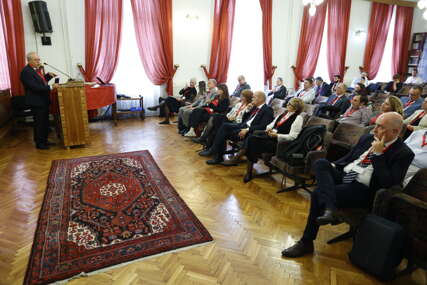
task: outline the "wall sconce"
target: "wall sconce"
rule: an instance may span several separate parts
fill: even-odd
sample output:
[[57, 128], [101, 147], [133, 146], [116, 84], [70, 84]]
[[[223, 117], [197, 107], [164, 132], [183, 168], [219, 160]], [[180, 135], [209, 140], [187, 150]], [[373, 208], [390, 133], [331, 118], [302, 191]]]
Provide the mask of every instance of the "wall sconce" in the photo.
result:
[[366, 31], [359, 29], [360, 30], [356, 30], [354, 33], [355, 37], [359, 39], [362, 39], [366, 38], [367, 34]]
[[189, 21], [194, 21], [199, 20], [199, 16], [195, 15], [193, 15], [187, 14], [185, 18]]

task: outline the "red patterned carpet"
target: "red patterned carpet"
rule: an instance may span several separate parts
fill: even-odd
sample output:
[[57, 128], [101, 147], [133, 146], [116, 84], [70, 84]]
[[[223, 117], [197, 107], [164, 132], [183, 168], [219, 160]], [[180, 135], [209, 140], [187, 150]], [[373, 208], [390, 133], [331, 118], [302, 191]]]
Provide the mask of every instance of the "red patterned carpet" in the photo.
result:
[[212, 237], [179, 196], [158, 167], [148, 150], [135, 152], [53, 161], [48, 184], [39, 218], [30, 259], [24, 284], [43, 284], [65, 279], [84, 272], [88, 272], [140, 258], [195, 244], [211, 241]]

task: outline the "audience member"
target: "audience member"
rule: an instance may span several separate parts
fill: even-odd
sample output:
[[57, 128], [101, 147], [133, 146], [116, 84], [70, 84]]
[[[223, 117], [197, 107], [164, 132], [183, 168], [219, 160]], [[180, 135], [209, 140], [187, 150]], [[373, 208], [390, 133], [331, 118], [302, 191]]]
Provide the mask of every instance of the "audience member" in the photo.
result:
[[227, 139], [238, 140], [242, 140], [246, 138], [248, 134], [250, 134], [257, 130], [263, 130], [273, 119], [273, 112], [272, 108], [266, 105], [266, 96], [264, 92], [260, 91], [254, 93], [251, 111], [244, 115], [241, 123], [224, 123], [221, 127], [216, 135], [212, 146], [208, 149], [199, 153], [202, 156], [213, 156], [214, 158], [206, 162], [209, 164], [220, 164], [223, 160], [223, 153], [225, 152]]
[[247, 83], [244, 76], [243, 75], [239, 75], [237, 79], [238, 80], [238, 84], [235, 89], [231, 96], [238, 97], [240, 97], [241, 92], [246, 89], [250, 89], [250, 85], [248, 84]]
[[283, 78], [281, 77], [277, 77], [276, 81], [276, 85], [273, 88], [268, 94], [268, 98], [267, 101], [269, 106], [273, 100], [274, 99], [281, 99], [281, 100], [285, 99], [285, 98], [287, 94], [287, 90], [283, 83]]
[[336, 92], [336, 89], [339, 83], [343, 82], [342, 81], [341, 75], [334, 75], [333, 77], [333, 81], [329, 84], [331, 92], [333, 93]]
[[351, 88], [356, 88], [357, 84], [360, 83], [364, 85], [364, 86], [368, 86], [369, 84], [368, 76], [367, 72], [361, 72], [360, 76], [355, 78], [354, 79], [351, 84]]
[[241, 123], [243, 118], [244, 114], [250, 111], [250, 104], [252, 101], [253, 93], [250, 89], [246, 89], [241, 92], [240, 102], [234, 105], [231, 111], [229, 111], [226, 115], [218, 113], [211, 116], [207, 124], [200, 137], [192, 139], [193, 142], [202, 144], [209, 148], [211, 146], [216, 133], [224, 122], [231, 123]]
[[304, 81], [303, 88], [302, 88], [296, 92], [294, 96], [290, 97], [288, 95], [287, 100], [285, 100], [286, 103], [293, 97], [299, 98], [303, 100], [305, 104], [311, 104], [313, 101], [315, 97], [315, 91], [313, 87], [313, 82], [312, 78], [306, 78]]
[[409, 167], [404, 180], [404, 185], [406, 186], [419, 169], [427, 168], [427, 130], [422, 129], [414, 131], [405, 141], [405, 143], [414, 153], [414, 159]]
[[351, 101], [351, 105], [341, 117], [337, 121], [340, 123], [348, 123], [357, 125], [362, 126], [366, 126], [369, 122], [369, 120], [372, 114], [371, 107], [370, 109], [367, 105], [369, 101], [367, 96], [355, 95]]
[[392, 78], [393, 80], [388, 83], [384, 89], [384, 91], [392, 93], [396, 93], [397, 92], [402, 88], [403, 84], [400, 78], [402, 77], [398, 74], [394, 74]]
[[403, 137], [404, 140], [410, 136], [413, 131], [415, 131], [423, 129], [427, 129], [427, 98], [425, 98], [422, 105], [422, 109], [416, 111], [410, 116], [404, 120], [404, 124], [406, 124], [406, 131]]
[[298, 257], [312, 253], [314, 249], [313, 242], [316, 238], [320, 226], [337, 223], [335, 213], [337, 208], [370, 208], [377, 190], [383, 188], [389, 188], [395, 185], [401, 185], [414, 156], [413, 152], [407, 147], [399, 137], [403, 122], [402, 118], [398, 113], [390, 112], [381, 115], [377, 120], [373, 135], [371, 134], [364, 135], [350, 152], [342, 158], [332, 163], [325, 159], [316, 161], [314, 166], [317, 186], [311, 196], [311, 203], [309, 215], [303, 236], [295, 245], [282, 251], [282, 257]]
[[[183, 135], [188, 132], [189, 128], [189, 118], [194, 109], [198, 108], [204, 105], [207, 101], [211, 101], [215, 98], [217, 90], [217, 83], [215, 79], [209, 79], [207, 84], [208, 90], [206, 93], [198, 95], [196, 100], [190, 105], [186, 106], [180, 108], [178, 114], [178, 127], [179, 133]], [[199, 92], [200, 94], [200, 89]]]
[[371, 118], [369, 122], [369, 125], [375, 125], [376, 121], [380, 115], [384, 113], [391, 112], [395, 112], [399, 114], [403, 117], [403, 107], [402, 103], [398, 97], [390, 95], [383, 103], [382, 103], [380, 112]]
[[313, 114], [316, 116], [334, 119], [345, 112], [351, 104], [349, 99], [345, 96], [346, 88], [347, 90], [345, 83], [341, 83], [337, 86], [335, 94], [328, 98], [327, 102], [319, 104], [315, 109]]
[[406, 118], [412, 115], [416, 110], [420, 109], [421, 106], [423, 102], [423, 98], [421, 98], [422, 88], [419, 86], [413, 86], [409, 91], [409, 96], [405, 97], [401, 97], [401, 101], [403, 105], [404, 117], [405, 118]]
[[287, 105], [287, 110], [282, 114], [278, 116], [266, 127], [265, 131], [258, 131], [248, 136], [246, 140], [241, 155], [245, 154], [248, 160], [246, 173], [243, 180], [245, 183], [249, 182], [252, 178], [253, 164], [256, 163], [263, 153], [274, 153], [276, 149], [277, 144], [284, 141], [291, 141], [296, 139], [300, 133], [302, 129], [304, 121], [303, 117], [300, 115], [304, 108], [304, 102], [298, 98], [292, 98]]
[[195, 129], [202, 123], [207, 122], [212, 114], [217, 113], [221, 114], [225, 113], [228, 109], [230, 104], [229, 95], [227, 85], [223, 84], [219, 84], [217, 88], [217, 92], [215, 98], [211, 100], [206, 101], [205, 105], [201, 107], [196, 109], [190, 114], [189, 120], [189, 124], [190, 130], [184, 135], [187, 137], [192, 137], [196, 136]]
[[315, 80], [315, 98], [314, 103], [317, 104], [318, 104], [327, 100], [327, 96], [328, 98], [331, 94], [331, 91], [329, 85], [325, 82], [323, 81], [322, 77], [316, 77]]
[[418, 75], [417, 69], [413, 69], [410, 76], [406, 79], [405, 84], [412, 84], [416, 85], [423, 84], [424, 82], [424, 80], [420, 77]]
[[179, 91], [180, 96], [169, 96], [163, 101], [158, 105], [152, 107], [148, 107], [147, 110], [155, 111], [159, 108], [163, 110], [165, 117], [164, 121], [159, 122], [159, 124], [170, 124], [170, 112], [177, 113], [180, 107], [192, 104], [194, 101], [197, 94], [197, 91], [195, 87], [196, 83], [196, 78], [191, 78], [189, 84], [186, 84], [184, 88]]
[[350, 95], [348, 97], [350, 100], [355, 96], [357, 95], [368, 96], [368, 91], [364, 84], [362, 83], [357, 83], [354, 88], [354, 89]]

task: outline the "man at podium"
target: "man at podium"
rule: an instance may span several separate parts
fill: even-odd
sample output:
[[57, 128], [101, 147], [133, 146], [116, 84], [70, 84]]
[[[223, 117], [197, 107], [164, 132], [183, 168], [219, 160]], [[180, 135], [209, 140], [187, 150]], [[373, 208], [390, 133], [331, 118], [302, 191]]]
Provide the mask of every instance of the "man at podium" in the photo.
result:
[[36, 144], [36, 148], [46, 150], [44, 149], [49, 149], [49, 145], [54, 145], [48, 141], [49, 117], [50, 90], [58, 87], [58, 84], [48, 85], [48, 81], [52, 78], [56, 76], [55, 74], [50, 72], [44, 75], [41, 70], [41, 61], [39, 56], [34, 52], [27, 53], [27, 64], [21, 72], [20, 78], [25, 90], [25, 103], [31, 107], [34, 117], [34, 140]]

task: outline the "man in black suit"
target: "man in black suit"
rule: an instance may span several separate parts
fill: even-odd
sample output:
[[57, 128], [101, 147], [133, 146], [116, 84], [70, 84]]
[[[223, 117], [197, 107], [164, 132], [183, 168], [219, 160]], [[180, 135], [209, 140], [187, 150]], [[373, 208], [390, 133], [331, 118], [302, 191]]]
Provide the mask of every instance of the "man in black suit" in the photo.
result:
[[329, 97], [327, 101], [323, 103], [318, 104], [314, 110], [313, 115], [330, 119], [335, 119], [341, 115], [350, 107], [351, 103], [345, 94], [347, 89], [346, 85], [343, 83], [339, 83], [336, 88], [335, 94]]
[[[43, 76], [40, 69], [40, 57], [34, 52], [27, 53], [27, 61], [28, 63], [21, 72], [20, 77], [25, 89], [25, 103], [30, 106], [34, 115], [34, 140], [38, 149], [48, 149], [50, 144], [48, 141], [49, 115], [50, 93], [51, 88], [48, 84], [48, 81], [56, 75], [52, 73], [49, 73]], [[59, 85], [54, 84], [52, 88], [55, 88]]]
[[315, 104], [319, 97], [321, 98], [328, 97], [332, 94], [331, 93], [330, 86], [325, 82], [323, 81], [322, 77], [316, 77], [315, 80]]
[[310, 212], [303, 236], [295, 245], [282, 251], [282, 257], [299, 257], [314, 252], [313, 242], [317, 235], [320, 225], [331, 224], [336, 224], [335, 212], [337, 208], [369, 208], [372, 204], [376, 191], [382, 188], [388, 188], [395, 185], [401, 185], [409, 166], [413, 160], [414, 154], [402, 141], [399, 135], [403, 125], [402, 117], [398, 113], [391, 112], [382, 114], [377, 120], [374, 130], [374, 135], [370, 134], [362, 136], [359, 141], [347, 155], [332, 163], [325, 159], [318, 160], [314, 165], [316, 178], [318, 186], [312, 194]]
[[220, 164], [223, 160], [223, 155], [226, 149], [226, 143], [227, 139], [238, 140], [242, 140], [249, 134], [257, 130], [265, 130], [266, 126], [273, 120], [274, 116], [272, 108], [266, 105], [266, 96], [264, 92], [260, 91], [255, 91], [253, 97], [252, 102], [253, 106], [251, 110], [244, 115], [241, 123], [224, 123], [219, 130], [210, 149], [200, 152], [199, 155], [204, 156], [209, 156], [214, 155], [213, 159], [207, 161], [207, 164]]

